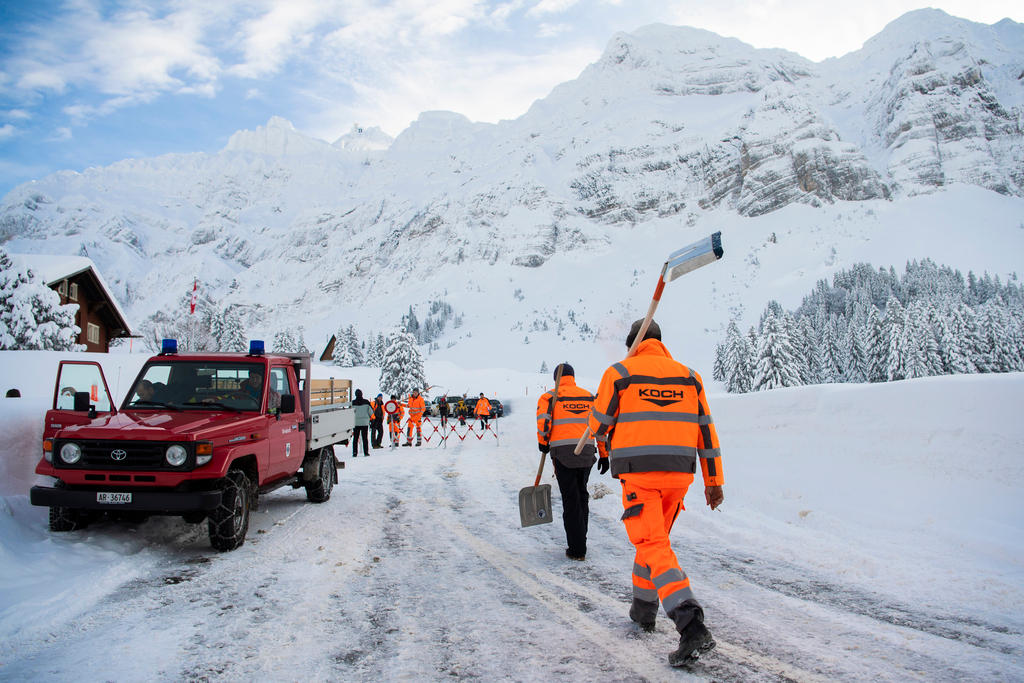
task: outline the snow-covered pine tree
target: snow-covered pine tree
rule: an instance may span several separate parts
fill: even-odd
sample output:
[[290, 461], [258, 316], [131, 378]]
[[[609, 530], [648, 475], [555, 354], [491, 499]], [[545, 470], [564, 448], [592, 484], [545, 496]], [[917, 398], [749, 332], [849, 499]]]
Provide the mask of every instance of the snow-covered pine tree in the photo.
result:
[[827, 383], [839, 383], [845, 381], [846, 371], [843, 365], [843, 354], [839, 339], [838, 325], [835, 315], [825, 325], [822, 336], [821, 345], [822, 373], [822, 380]]
[[753, 382], [754, 366], [753, 352], [748, 339], [740, 331], [735, 321], [731, 321], [726, 332], [726, 340], [723, 351], [723, 377], [720, 381], [725, 383], [728, 391], [734, 393], [745, 393], [750, 391]]
[[414, 389], [424, 390], [428, 386], [425, 376], [422, 356], [417, 348], [415, 339], [411, 333], [403, 331], [397, 331], [387, 337], [387, 344], [383, 357], [378, 385], [383, 393], [405, 396]]
[[0, 249], [0, 350], [48, 350], [69, 351], [83, 348], [75, 343], [81, 329], [74, 323], [77, 304], [61, 305], [59, 295], [37, 279], [31, 269], [18, 266], [4, 249]]
[[422, 333], [420, 324], [411, 305], [410, 305], [408, 313], [402, 317], [402, 326], [404, 330], [412, 335], [418, 344], [421, 340], [420, 338]]
[[297, 345], [296, 340], [291, 330], [286, 328], [275, 333], [272, 344], [272, 350], [277, 353], [292, 353], [296, 352]]
[[210, 337], [210, 348], [207, 350], [216, 351], [224, 351], [224, 337], [226, 332], [224, 314], [223, 310], [216, 310], [212, 307], [206, 314], [206, 325], [209, 331]]
[[346, 340], [350, 350], [354, 365], [361, 366], [365, 364], [365, 359], [362, 351], [361, 344], [354, 326], [350, 324], [345, 331]]
[[715, 345], [715, 356], [712, 368], [712, 378], [717, 381], [724, 382], [726, 378], [727, 374], [725, 362], [728, 339], [728, 335], [726, 341]]
[[868, 381], [873, 383], [886, 381], [888, 375], [889, 341], [883, 321], [877, 309], [873, 307], [869, 313], [867, 324], [867, 355]]
[[822, 381], [823, 369], [822, 371], [823, 361], [820, 341], [816, 332], [810, 316], [802, 317], [799, 322], [793, 321], [787, 312], [787, 317], [793, 326], [791, 333], [795, 352], [801, 361], [800, 368], [800, 374], [801, 384], [816, 384]]
[[342, 367], [355, 367], [355, 361], [352, 356], [351, 349], [348, 345], [338, 340], [336, 341], [333, 353], [333, 364]]
[[539, 373], [543, 374], [547, 374], [549, 371], [546, 361], [542, 361], [541, 367], [540, 368]]
[[769, 308], [764, 319], [759, 337], [756, 371], [752, 389], [757, 391], [801, 385], [800, 374], [801, 361], [797, 357], [785, 321]]
[[907, 377], [906, 367], [910, 350], [910, 339], [907, 334], [906, 314], [904, 309], [895, 295], [891, 295], [887, 301], [883, 325], [889, 346], [888, 357], [888, 365], [886, 369], [886, 381], [892, 381], [901, 380]]
[[248, 342], [247, 333], [243, 324], [240, 311], [237, 306], [228, 306], [223, 313], [223, 333], [221, 339], [220, 349], [223, 351], [234, 352], [244, 352], [248, 351]]
[[846, 381], [858, 383], [867, 382], [869, 374], [868, 369], [868, 361], [865, 342], [864, 343], [861, 328], [855, 325], [849, 325], [847, 332], [847, 344], [848, 350], [847, 354]]

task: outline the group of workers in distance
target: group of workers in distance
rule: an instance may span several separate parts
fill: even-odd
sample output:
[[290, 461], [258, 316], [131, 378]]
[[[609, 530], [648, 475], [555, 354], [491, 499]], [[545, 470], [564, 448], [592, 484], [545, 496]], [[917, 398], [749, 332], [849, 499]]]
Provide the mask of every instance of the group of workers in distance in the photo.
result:
[[[673, 359], [661, 339], [661, 328], [652, 320], [634, 355], [612, 365], [604, 372], [596, 396], [576, 384], [574, 368], [566, 362], [555, 367], [556, 386], [539, 397], [537, 408], [537, 438], [539, 450], [551, 455], [562, 500], [568, 559], [585, 561], [589, 511], [587, 483], [595, 461], [600, 475], [609, 472], [621, 483], [623, 511], [621, 519], [635, 551], [632, 573], [633, 597], [628, 616], [644, 631], [654, 632], [659, 603], [679, 633], [679, 646], [668, 656], [670, 666], [684, 666], [715, 646], [715, 641], [704, 624], [704, 613], [671, 547], [669, 536], [699, 462], [708, 506], [714, 511], [722, 502], [724, 478], [717, 434], [712, 420], [700, 375]], [[625, 342], [631, 347], [643, 323], [640, 319], [633, 324]], [[578, 454], [574, 451], [585, 434], [584, 446]]]
[[[355, 425], [352, 441], [352, 456], [357, 458], [360, 442], [365, 457], [369, 455], [368, 443], [374, 449], [383, 448], [384, 422], [387, 421], [391, 446], [413, 446], [413, 434], [415, 430], [415, 446], [422, 446], [422, 421], [427, 409], [426, 402], [419, 389], [414, 389], [403, 403], [394, 393], [387, 401], [379, 392], [372, 402], [364, 398], [362, 390], [357, 388], [352, 403], [355, 414]], [[472, 410], [473, 416], [480, 420], [482, 429], [486, 429], [492, 408], [490, 402], [481, 392]], [[450, 412], [447, 396], [443, 396], [438, 407], [442, 429], [446, 427]], [[470, 410], [463, 397], [456, 405], [456, 416], [463, 425]], [[407, 410], [405, 443], [401, 443], [402, 424]]]

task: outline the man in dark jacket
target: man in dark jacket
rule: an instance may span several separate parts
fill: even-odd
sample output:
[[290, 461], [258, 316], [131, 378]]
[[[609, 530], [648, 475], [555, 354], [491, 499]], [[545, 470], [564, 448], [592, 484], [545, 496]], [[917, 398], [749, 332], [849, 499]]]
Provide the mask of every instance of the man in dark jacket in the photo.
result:
[[384, 412], [384, 403], [382, 394], [378, 393], [371, 405], [372, 410], [370, 422], [370, 438], [372, 448], [377, 449], [382, 448]]
[[537, 437], [539, 450], [543, 453], [550, 453], [561, 495], [563, 508], [563, 522], [568, 546], [565, 553], [569, 559], [581, 561], [585, 559], [587, 547], [586, 543], [589, 517], [589, 496], [587, 485], [592, 467], [596, 460], [594, 443], [590, 439], [578, 456], [573, 451], [587, 428], [587, 419], [595, 398], [590, 392], [576, 385], [573, 366], [563, 362], [555, 368], [556, 387], [544, 393], [537, 402]]
[[352, 402], [352, 406], [355, 414], [355, 425], [352, 437], [352, 456], [357, 458], [358, 452], [358, 445], [361, 437], [364, 456], [368, 456], [368, 439], [367, 434], [372, 412], [372, 407], [369, 401], [364, 398], [361, 389], [355, 389], [355, 398]]

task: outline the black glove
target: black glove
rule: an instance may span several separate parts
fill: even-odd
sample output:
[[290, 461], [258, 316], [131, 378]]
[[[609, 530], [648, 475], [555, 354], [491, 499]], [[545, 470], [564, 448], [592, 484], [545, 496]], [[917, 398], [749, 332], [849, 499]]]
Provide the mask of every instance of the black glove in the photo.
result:
[[604, 474], [608, 472], [610, 466], [608, 457], [600, 457], [597, 462], [597, 467], [599, 474]]
[[550, 451], [550, 447], [548, 444], [538, 443], [538, 448], [540, 452], [546, 454]]

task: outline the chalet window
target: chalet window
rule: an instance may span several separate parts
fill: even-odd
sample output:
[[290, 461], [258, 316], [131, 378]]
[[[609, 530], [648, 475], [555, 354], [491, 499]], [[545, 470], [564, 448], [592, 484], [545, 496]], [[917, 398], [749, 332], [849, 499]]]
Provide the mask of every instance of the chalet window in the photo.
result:
[[78, 283], [70, 283], [69, 293], [68, 298], [72, 301], [78, 301]]
[[62, 280], [58, 286], [58, 292], [61, 297], [67, 297], [67, 286], [68, 284], [66, 280]]
[[98, 344], [100, 340], [100, 330], [99, 326], [92, 323], [87, 323], [87, 339], [89, 343]]

